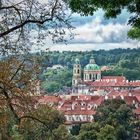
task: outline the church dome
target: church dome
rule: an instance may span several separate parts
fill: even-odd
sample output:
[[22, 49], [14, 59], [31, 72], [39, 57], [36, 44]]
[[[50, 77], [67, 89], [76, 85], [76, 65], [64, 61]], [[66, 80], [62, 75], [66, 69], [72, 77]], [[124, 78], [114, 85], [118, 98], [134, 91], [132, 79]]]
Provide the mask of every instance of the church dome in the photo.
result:
[[96, 70], [94, 71], [99, 70], [100, 70], [100, 67], [96, 64], [87, 64], [84, 68], [84, 70]]
[[84, 70], [88, 70], [99, 71], [100, 69], [100, 68], [95, 62], [94, 57], [91, 57], [89, 61], [89, 65], [88, 63], [84, 68]]

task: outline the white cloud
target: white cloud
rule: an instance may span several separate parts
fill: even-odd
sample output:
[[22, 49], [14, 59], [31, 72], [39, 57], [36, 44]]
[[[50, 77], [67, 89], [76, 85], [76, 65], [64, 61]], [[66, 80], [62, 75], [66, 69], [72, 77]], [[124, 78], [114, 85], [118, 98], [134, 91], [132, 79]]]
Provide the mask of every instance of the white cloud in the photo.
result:
[[97, 43], [111, 43], [116, 42], [131, 41], [127, 39], [127, 31], [128, 31], [130, 27], [125, 24], [116, 23], [102, 24], [102, 20], [98, 17], [96, 17], [96, 18], [91, 21], [93, 22], [90, 22], [84, 25], [80, 26], [75, 29], [75, 33], [77, 34], [72, 42], [81, 42], [92, 43], [90, 42]]
[[[127, 25], [126, 16], [125, 19], [124, 21], [123, 18], [121, 18], [125, 16], [125, 14], [121, 16], [121, 17], [119, 20], [115, 19], [115, 23], [113, 20], [107, 21], [106, 19], [105, 21], [102, 15], [100, 16], [99, 14], [93, 17], [86, 18], [85, 19], [84, 23], [79, 16], [76, 21], [80, 23], [77, 24], [75, 31], [74, 29], [74, 32], [76, 35], [74, 40], [68, 42], [68, 45], [62, 44], [52, 44], [51, 41], [46, 39], [46, 45], [45, 45], [42, 47], [41, 48], [45, 50], [46, 47], [49, 47], [53, 52], [53, 50], [66, 51], [84, 51], [95, 50], [104, 49], [109, 50], [107, 49], [122, 48], [136, 48], [137, 46], [137, 42], [135, 41], [133, 41], [127, 38], [127, 33], [130, 27]], [[75, 17], [77, 16], [76, 14]]]

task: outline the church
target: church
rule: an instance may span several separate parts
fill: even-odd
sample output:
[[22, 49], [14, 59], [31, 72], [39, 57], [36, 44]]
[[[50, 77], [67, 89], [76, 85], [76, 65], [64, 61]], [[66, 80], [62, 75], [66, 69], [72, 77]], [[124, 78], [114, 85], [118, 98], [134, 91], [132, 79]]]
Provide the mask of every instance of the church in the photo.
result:
[[93, 57], [91, 57], [88, 64], [85, 66], [83, 70], [81, 69], [80, 60], [78, 59], [75, 60], [75, 64], [73, 65], [73, 69], [72, 86], [72, 94], [79, 94], [96, 95], [104, 95], [113, 90], [119, 90], [117, 91], [124, 90], [131, 90], [136, 88], [140, 88], [140, 80], [133, 81], [129, 81], [123, 76], [102, 76], [101, 69], [96, 63]]

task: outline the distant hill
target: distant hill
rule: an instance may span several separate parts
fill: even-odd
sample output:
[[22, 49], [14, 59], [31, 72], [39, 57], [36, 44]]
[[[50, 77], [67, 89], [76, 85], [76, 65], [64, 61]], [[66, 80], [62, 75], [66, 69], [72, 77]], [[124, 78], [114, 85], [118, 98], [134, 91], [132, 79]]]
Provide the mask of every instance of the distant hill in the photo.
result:
[[[74, 62], [76, 58], [79, 58], [82, 68], [89, 62], [89, 57], [94, 56], [96, 63], [100, 66], [107, 66], [111, 68], [110, 70], [102, 72], [102, 75], [124, 75], [127, 79], [131, 80], [135, 80], [140, 79], [140, 48], [134, 49], [123, 49], [119, 48], [119, 49], [106, 50], [92, 51], [81, 52], [65, 51], [61, 52], [57, 51], [51, 52], [43, 52], [40, 54], [36, 54], [39, 56], [40, 62], [40, 67], [42, 71], [39, 77], [40, 77], [42, 84], [43, 89], [44, 89], [49, 92], [56, 91], [60, 89], [64, 86], [70, 86], [71, 84], [72, 69]], [[50, 71], [52, 70], [47, 71], [47, 67], [51, 67], [54, 65], [60, 65], [65, 66], [65, 69], [55, 72], [55, 70]], [[46, 74], [47, 76], [49, 72], [49, 76], [47, 78]], [[50, 85], [52, 88], [47, 87]]]

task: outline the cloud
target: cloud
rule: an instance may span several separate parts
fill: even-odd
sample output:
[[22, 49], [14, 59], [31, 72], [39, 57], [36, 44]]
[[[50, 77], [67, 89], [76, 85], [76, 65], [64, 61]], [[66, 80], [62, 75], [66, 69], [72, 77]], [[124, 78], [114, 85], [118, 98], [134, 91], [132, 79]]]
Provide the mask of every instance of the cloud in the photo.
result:
[[129, 42], [132, 41], [127, 38], [127, 33], [130, 27], [126, 24], [114, 23], [111, 22], [107, 24], [102, 24], [102, 19], [100, 17], [96, 17], [96, 18], [92, 20], [92, 21], [80, 26], [76, 28], [74, 32], [78, 35], [75, 36], [75, 39], [70, 42], [73, 43], [117, 43], [127, 41]]
[[69, 41], [67, 45], [60, 43], [62, 44], [52, 44], [51, 41], [46, 39], [46, 44], [42, 47], [41, 45], [41, 48], [45, 50], [46, 47], [53, 51], [53, 50], [66, 51], [84, 51], [95, 50], [104, 49], [109, 50], [107, 49], [122, 48], [136, 48], [137, 46], [137, 42], [129, 39], [127, 37], [127, 33], [130, 28], [131, 27], [127, 25], [127, 22], [129, 15], [125, 9], [122, 13], [122, 14], [115, 19], [110, 19], [108, 20], [103, 17], [104, 12], [101, 10], [97, 11], [94, 16], [82, 17], [80, 15], [76, 14], [73, 15], [73, 23], [76, 28], [75, 28], [74, 32], [76, 35], [74, 39]]

